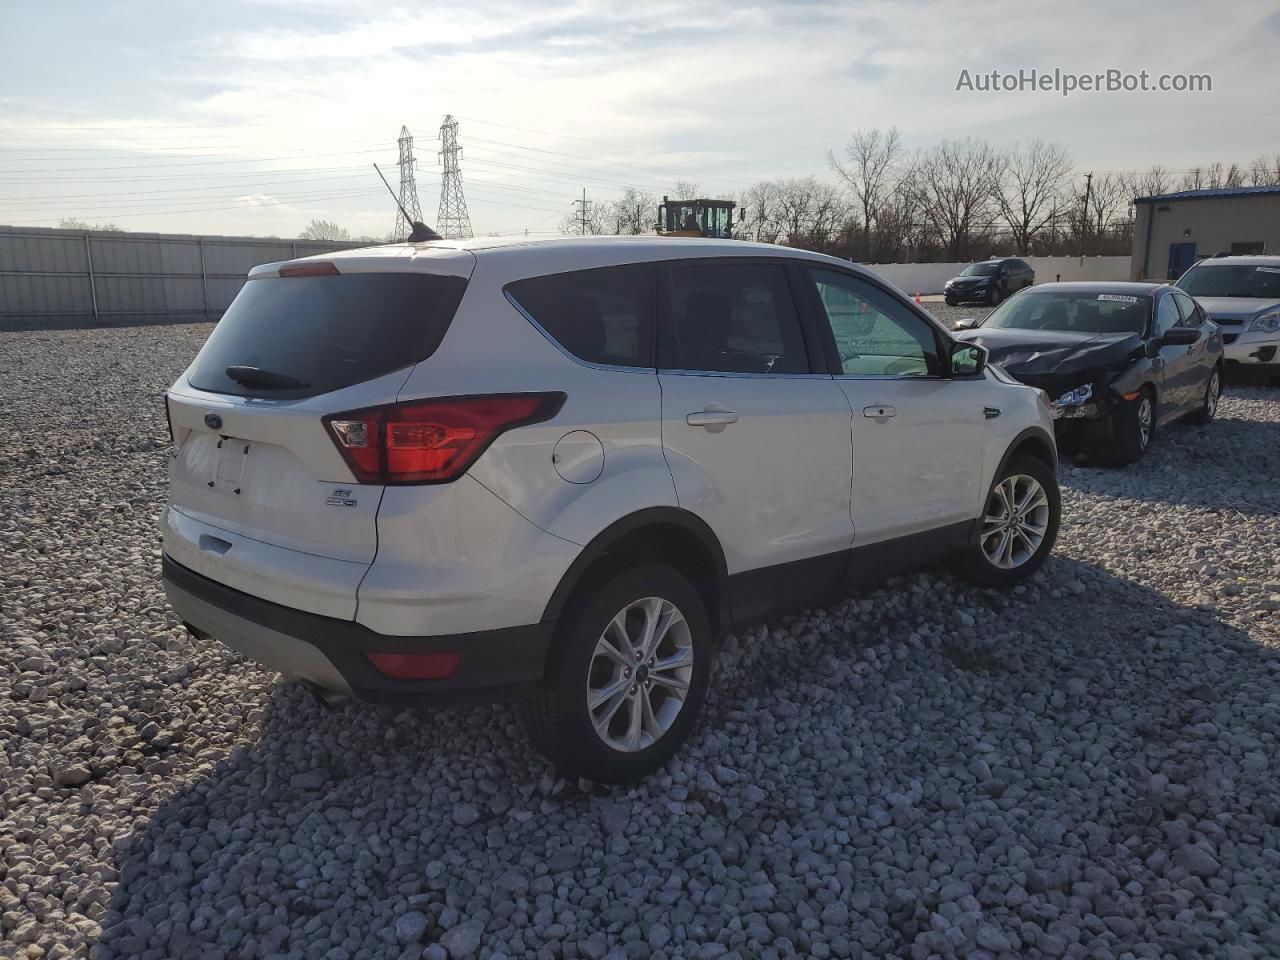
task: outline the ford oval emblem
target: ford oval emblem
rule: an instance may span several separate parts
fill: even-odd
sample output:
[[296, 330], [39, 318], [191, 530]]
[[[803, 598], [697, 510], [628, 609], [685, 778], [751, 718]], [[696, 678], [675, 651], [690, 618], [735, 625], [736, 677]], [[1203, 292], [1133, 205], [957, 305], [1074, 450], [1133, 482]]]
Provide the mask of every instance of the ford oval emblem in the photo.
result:
[[223, 425], [223, 421], [220, 415], [216, 413], [211, 412], [204, 415], [204, 422], [206, 426], [213, 430], [217, 430], [221, 429]]

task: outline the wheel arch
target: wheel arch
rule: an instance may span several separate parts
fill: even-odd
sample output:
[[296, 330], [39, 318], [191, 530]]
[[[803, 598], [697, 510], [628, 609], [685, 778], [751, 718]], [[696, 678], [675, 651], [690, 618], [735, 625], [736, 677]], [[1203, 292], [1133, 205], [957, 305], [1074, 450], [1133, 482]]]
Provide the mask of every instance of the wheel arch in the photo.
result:
[[544, 609], [543, 622], [559, 620], [576, 592], [618, 569], [647, 559], [666, 562], [686, 576], [702, 596], [714, 631], [718, 633], [729, 625], [727, 589], [727, 567], [722, 547], [712, 529], [692, 512], [675, 507], [653, 507], [634, 512], [612, 523], [588, 543], [566, 571]]
[[1029, 427], [1017, 435], [1009, 445], [992, 477], [992, 481], [1001, 474], [1011, 459], [1017, 456], [1028, 455], [1044, 461], [1051, 469], [1056, 470], [1058, 461], [1056, 442], [1053, 437], [1040, 427]]

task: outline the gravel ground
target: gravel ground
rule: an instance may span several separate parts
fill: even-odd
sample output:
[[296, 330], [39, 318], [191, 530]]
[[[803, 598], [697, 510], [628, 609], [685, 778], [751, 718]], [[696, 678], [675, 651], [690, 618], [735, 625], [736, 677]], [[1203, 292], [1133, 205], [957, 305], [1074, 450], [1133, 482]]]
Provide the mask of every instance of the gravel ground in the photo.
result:
[[530, 751], [508, 706], [459, 711], [322, 710], [303, 690], [184, 633], [164, 605], [155, 522], [164, 491], [163, 390], [199, 346], [208, 326], [0, 335], [0, 588], [3, 592], [0, 656], [0, 957], [693, 957], [1280, 957], [1280, 493], [1280, 391], [1232, 389], [1211, 427], [1169, 427], [1143, 464], [1119, 472], [1064, 466], [1065, 522], [1057, 553], [1032, 583], [1009, 595], [971, 589], [939, 571], [899, 578], [884, 588], [729, 639], [699, 734], [666, 771], [629, 791], [556, 780]]

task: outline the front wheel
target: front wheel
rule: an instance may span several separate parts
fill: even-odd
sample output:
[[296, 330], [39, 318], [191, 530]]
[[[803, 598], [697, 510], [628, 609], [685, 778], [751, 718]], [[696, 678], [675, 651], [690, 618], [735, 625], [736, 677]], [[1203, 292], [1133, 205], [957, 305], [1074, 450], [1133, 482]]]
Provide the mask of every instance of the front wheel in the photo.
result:
[[685, 577], [666, 565], [648, 564], [620, 573], [591, 590], [578, 609], [561, 621], [546, 679], [522, 707], [523, 720], [534, 744], [561, 772], [615, 785], [640, 780], [665, 764], [687, 738], [699, 714], [709, 682], [712, 654], [712, 631], [702, 598]]
[[994, 306], [998, 305], [1001, 300], [1001, 293], [997, 285], [992, 285], [988, 294], [988, 301], [989, 305]]
[[976, 534], [958, 557], [958, 572], [976, 584], [983, 586], [1009, 587], [1029, 577], [1044, 563], [1056, 540], [1061, 515], [1061, 500], [1056, 475], [1052, 467], [1038, 458], [1017, 455], [1007, 462], [993, 481]]
[[1157, 403], [1153, 389], [1148, 386], [1142, 388], [1136, 398], [1121, 405], [1116, 413], [1113, 424], [1115, 439], [1101, 451], [1102, 459], [1117, 467], [1135, 463], [1146, 454], [1155, 436]]

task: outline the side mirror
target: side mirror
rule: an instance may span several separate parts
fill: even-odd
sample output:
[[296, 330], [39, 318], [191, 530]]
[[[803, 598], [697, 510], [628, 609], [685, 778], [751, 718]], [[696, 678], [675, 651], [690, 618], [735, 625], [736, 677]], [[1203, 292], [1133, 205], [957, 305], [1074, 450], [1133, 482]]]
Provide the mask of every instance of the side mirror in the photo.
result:
[[973, 318], [962, 318], [955, 325], [955, 329], [960, 330], [964, 330], [974, 328], [976, 325], [976, 320]]
[[988, 363], [988, 353], [987, 349], [977, 344], [964, 342], [958, 342], [953, 345], [950, 356], [950, 371], [952, 377], [974, 377], [982, 374]]
[[1183, 327], [1172, 327], [1159, 338], [1159, 343], [1163, 346], [1190, 346], [1198, 341], [1200, 334], [1199, 329]]

